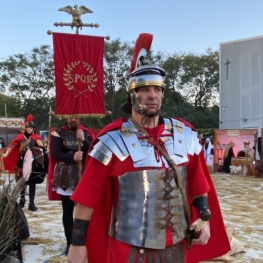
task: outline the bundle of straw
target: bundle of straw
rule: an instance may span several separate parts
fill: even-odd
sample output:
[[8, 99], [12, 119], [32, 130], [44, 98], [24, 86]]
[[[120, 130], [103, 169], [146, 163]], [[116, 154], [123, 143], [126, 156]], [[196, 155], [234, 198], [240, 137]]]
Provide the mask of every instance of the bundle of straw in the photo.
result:
[[19, 234], [20, 236], [20, 222], [17, 213], [17, 200], [19, 197], [20, 192], [25, 186], [25, 179], [21, 178], [16, 184], [12, 181], [8, 184], [1, 187], [0, 194], [0, 262], [4, 262], [9, 263], [21, 262], [17, 253], [17, 247], [20, 247], [20, 252], [21, 254], [21, 249]]

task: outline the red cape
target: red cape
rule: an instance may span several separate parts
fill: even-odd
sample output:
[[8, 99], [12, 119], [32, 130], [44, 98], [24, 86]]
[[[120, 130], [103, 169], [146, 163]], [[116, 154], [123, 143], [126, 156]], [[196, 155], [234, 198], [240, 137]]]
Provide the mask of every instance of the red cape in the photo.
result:
[[[25, 139], [24, 135], [21, 133], [22, 134], [18, 134], [11, 142], [8, 146], [6, 150], [12, 146], [15, 145], [15, 146], [6, 158], [3, 158], [4, 166], [5, 170], [9, 172], [10, 173], [14, 173], [15, 168], [17, 163], [18, 157], [19, 155], [20, 141]], [[32, 134], [30, 137], [30, 139], [37, 140], [37, 139], [41, 140], [41, 139], [40, 135], [36, 134]]]
[[[214, 185], [208, 169], [206, 169], [206, 178], [209, 184], [211, 189], [209, 192], [208, 199], [211, 212], [212, 216], [210, 221], [210, 225], [211, 237], [207, 245], [206, 246], [196, 245], [192, 246], [191, 250], [187, 253], [187, 263], [197, 263], [202, 260], [215, 258], [222, 255], [226, 253], [230, 250], [230, 245], [227, 236], [225, 228], [221, 211], [219, 206], [219, 202], [216, 193]], [[195, 130], [193, 126], [188, 122], [180, 118], [174, 118], [183, 122], [186, 126], [191, 127], [191, 129]], [[200, 160], [203, 166], [207, 168], [206, 162], [201, 153]], [[196, 209], [192, 209], [193, 217], [193, 221], [197, 218], [197, 214], [195, 210]], [[217, 245], [220, 244], [220, 246]]]
[[[202, 260], [210, 259], [221, 256], [230, 250], [230, 246], [223, 221], [222, 215], [220, 210], [219, 203], [211, 177], [208, 170], [207, 170], [205, 174], [210, 187], [208, 195], [209, 204], [212, 215], [210, 223], [211, 233], [211, 238], [206, 246], [197, 245], [193, 245], [190, 251], [187, 252], [186, 263], [197, 263]], [[90, 262], [95, 263], [100, 256], [99, 262], [103, 263], [106, 262], [106, 256], [108, 236], [109, 222], [110, 224], [111, 208], [112, 199], [111, 192], [111, 182], [109, 177], [104, 190], [104, 194], [100, 202], [94, 211], [89, 225], [88, 234], [86, 237], [86, 243], [89, 253]], [[97, 138], [106, 132], [113, 130], [120, 129], [126, 118], [122, 118], [113, 122], [100, 131]], [[203, 156], [204, 155], [200, 154], [200, 160], [205, 167], [207, 167]], [[189, 124], [180, 118], [180, 121], [184, 122], [186, 126], [194, 128]], [[197, 214], [194, 209], [192, 209], [195, 214], [193, 216], [193, 221], [197, 218]], [[93, 144], [97, 142], [96, 139]], [[73, 198], [74, 200], [74, 193]]]
[[[56, 162], [52, 155], [51, 144], [51, 143], [49, 143], [50, 148], [49, 151], [49, 163], [47, 180], [47, 184], [48, 196], [49, 200], [52, 200], [56, 201], [60, 200], [60, 195], [58, 195], [54, 190], [53, 192], [51, 183], [53, 179], [53, 175]], [[95, 137], [92, 131], [81, 124], [80, 125], [80, 129], [87, 132], [94, 141], [94, 139]], [[65, 125], [60, 128], [66, 130], [67, 130], [71, 129], [66, 125]], [[50, 136], [50, 142], [51, 142], [52, 138], [52, 136]]]

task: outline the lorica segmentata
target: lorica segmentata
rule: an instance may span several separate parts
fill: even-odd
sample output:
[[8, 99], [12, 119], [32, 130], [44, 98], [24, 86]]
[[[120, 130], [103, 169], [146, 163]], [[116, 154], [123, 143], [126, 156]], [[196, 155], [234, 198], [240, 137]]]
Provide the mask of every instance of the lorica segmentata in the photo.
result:
[[[173, 245], [184, 238], [187, 225], [184, 214], [182, 196], [180, 190], [175, 183], [173, 171], [169, 168], [169, 172], [165, 169], [144, 170], [133, 172], [128, 172], [118, 178], [116, 185], [117, 198], [113, 199], [118, 201], [113, 206], [111, 222], [110, 235], [111, 236], [123, 242], [136, 246], [148, 248], [159, 249], [165, 248], [166, 240], [166, 229], [170, 228], [172, 233]], [[178, 169], [183, 182], [185, 185], [186, 170], [183, 165]]]

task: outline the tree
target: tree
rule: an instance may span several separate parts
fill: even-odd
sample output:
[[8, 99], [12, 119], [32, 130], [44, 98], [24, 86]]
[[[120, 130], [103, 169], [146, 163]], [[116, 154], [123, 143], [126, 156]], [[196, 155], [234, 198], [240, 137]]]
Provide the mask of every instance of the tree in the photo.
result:
[[168, 88], [174, 90], [174, 91], [178, 90], [177, 86], [180, 81], [182, 73], [183, 54], [175, 54], [173, 55], [168, 57], [164, 62], [162, 66], [162, 67], [165, 71], [166, 72], [165, 83]]
[[182, 66], [184, 72], [181, 76], [181, 80], [180, 85], [181, 93], [187, 101], [193, 104], [196, 109], [211, 106], [211, 103], [218, 94], [219, 80], [219, 56], [218, 52], [212, 52], [209, 48], [206, 53], [202, 55], [198, 56], [193, 54], [189, 54], [184, 56]]
[[0, 116], [11, 117], [22, 117], [22, 116], [18, 109], [19, 107], [20, 102], [13, 96], [10, 96], [10, 97], [0, 93]]
[[0, 89], [6, 93], [4, 94], [11, 94], [19, 101], [18, 110], [22, 116], [26, 117], [29, 113], [33, 114], [36, 126], [40, 129], [47, 126], [49, 106], [55, 96], [54, 89], [54, 81], [53, 58], [50, 46], [46, 45], [43, 45], [38, 48], [31, 49], [32, 52], [10, 56], [5, 60], [0, 62]]
[[[218, 126], [218, 108], [217, 104], [218, 98], [219, 69], [218, 52], [213, 52], [208, 49], [205, 54], [198, 55], [181, 53], [175, 53], [171, 55], [152, 51], [148, 52], [147, 60], [150, 64], [162, 67], [166, 71], [164, 100], [163, 105], [161, 110], [164, 117], [173, 117], [178, 116], [183, 118], [190, 122], [197, 128], [209, 128]], [[43, 45], [38, 48], [32, 49], [29, 53], [13, 55], [4, 60], [0, 61], [0, 89], [4, 94], [0, 98], [0, 115], [5, 115], [4, 108], [6, 102], [8, 117], [26, 117], [30, 112], [34, 117], [35, 124], [38, 129], [46, 129], [48, 126], [48, 113], [50, 105], [55, 109], [55, 96], [54, 81], [53, 54], [51, 48], [47, 45]], [[111, 115], [104, 118], [88, 118], [84, 121], [87, 126], [95, 128], [100, 128], [115, 119], [126, 115], [120, 110], [120, 105], [127, 101], [127, 93], [126, 89], [130, 74], [130, 65], [133, 52], [134, 43], [121, 42], [119, 38], [105, 43], [104, 58], [104, 91], [105, 107], [107, 111], [112, 111]], [[53, 125], [59, 125], [64, 121], [55, 118], [51, 120]]]
[[112, 113], [111, 116], [106, 118], [106, 121], [110, 120], [115, 119], [120, 116], [119, 110], [119, 106], [126, 101], [126, 89], [129, 77], [130, 64], [132, 53], [132, 49], [130, 43], [123, 43], [118, 39], [117, 39], [105, 44], [104, 59], [104, 85], [105, 101], [105, 105], [106, 109]]

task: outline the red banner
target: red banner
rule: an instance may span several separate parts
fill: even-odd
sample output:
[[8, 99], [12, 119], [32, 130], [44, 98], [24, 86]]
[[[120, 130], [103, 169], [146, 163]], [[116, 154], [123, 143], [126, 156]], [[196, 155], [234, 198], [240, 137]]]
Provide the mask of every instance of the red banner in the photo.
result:
[[104, 43], [104, 37], [79, 35], [75, 34], [53, 33], [54, 59], [56, 98], [56, 106], [55, 115], [58, 117], [68, 117], [73, 116], [77, 117], [92, 116], [105, 116], [103, 84], [103, 65]]

